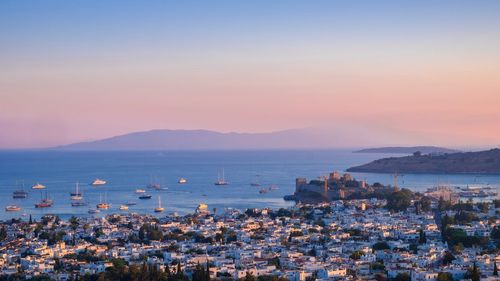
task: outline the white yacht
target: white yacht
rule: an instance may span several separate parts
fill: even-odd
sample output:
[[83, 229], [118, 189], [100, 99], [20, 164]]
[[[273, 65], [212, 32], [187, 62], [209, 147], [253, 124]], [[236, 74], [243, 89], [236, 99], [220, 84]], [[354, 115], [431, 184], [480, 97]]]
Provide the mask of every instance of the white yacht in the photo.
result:
[[44, 189], [47, 187], [39, 183], [36, 183], [36, 184], [32, 186], [32, 189]]
[[8, 212], [14, 212], [19, 211], [22, 209], [19, 206], [15, 205], [9, 205], [5, 207], [5, 210]]
[[98, 179], [98, 178], [94, 180], [91, 184], [92, 186], [105, 185], [106, 183], [106, 181], [104, 180]]

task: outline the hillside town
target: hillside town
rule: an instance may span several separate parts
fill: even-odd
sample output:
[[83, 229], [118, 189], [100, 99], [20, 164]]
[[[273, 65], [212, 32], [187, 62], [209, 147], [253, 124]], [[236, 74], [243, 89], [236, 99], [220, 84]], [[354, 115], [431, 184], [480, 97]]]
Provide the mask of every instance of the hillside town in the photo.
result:
[[171, 215], [159, 218], [143, 214], [111, 215], [104, 217], [85, 217], [62, 220], [56, 216], [48, 215], [38, 219], [3, 221], [0, 228], [0, 280], [191, 280], [195, 281], [222, 280], [264, 281], [269, 280], [309, 281], [320, 280], [499, 280], [497, 265], [500, 261], [499, 201], [484, 203], [460, 202], [456, 204], [443, 200], [431, 200], [427, 197], [414, 197], [411, 191], [404, 189], [391, 194], [397, 201], [387, 199], [341, 200], [315, 204], [300, 204], [288, 209], [248, 209], [244, 211], [229, 208], [219, 213], [201, 204], [193, 214], [182, 216]]

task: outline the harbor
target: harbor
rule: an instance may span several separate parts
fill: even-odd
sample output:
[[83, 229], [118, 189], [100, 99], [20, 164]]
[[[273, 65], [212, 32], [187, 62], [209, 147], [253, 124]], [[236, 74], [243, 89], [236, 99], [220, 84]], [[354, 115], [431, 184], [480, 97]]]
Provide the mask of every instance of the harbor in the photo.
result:
[[[227, 208], [241, 209], [251, 207], [260, 208], [265, 207], [278, 208], [291, 206], [295, 203], [282, 200], [285, 195], [293, 194], [295, 187], [295, 177], [304, 177], [312, 179], [329, 174], [333, 169], [341, 172], [350, 166], [379, 158], [384, 155], [358, 154], [343, 150], [327, 151], [292, 151], [288, 152], [270, 151], [246, 152], [242, 151], [228, 152], [93, 152], [86, 155], [76, 152], [0, 152], [0, 191], [0, 196], [7, 199], [2, 207], [4, 211], [0, 212], [0, 219], [17, 218], [30, 215], [40, 217], [46, 214], [56, 214], [66, 218], [73, 215], [84, 216], [102, 216], [115, 212], [133, 212], [156, 215], [162, 215], [153, 211], [158, 205], [157, 198], [161, 195], [161, 204], [166, 214], [174, 212], [181, 214], [189, 213], [201, 203], [205, 203], [222, 211]], [[473, 200], [486, 199], [482, 195], [498, 192], [500, 176], [464, 175], [417, 175], [405, 174], [398, 177], [399, 186], [422, 192], [441, 184], [454, 187], [454, 191], [467, 195], [474, 194]], [[394, 184], [393, 174], [351, 173], [353, 177], [373, 183]], [[88, 209], [94, 209], [106, 193], [110, 207], [90, 214]], [[20, 211], [6, 211], [5, 206], [20, 206]], [[97, 179], [107, 182], [100, 185], [80, 184], [76, 183], [92, 183]], [[222, 178], [229, 185], [219, 186], [213, 184]], [[466, 190], [467, 186], [487, 187], [479, 190]], [[46, 187], [42, 189], [31, 189], [36, 183]], [[15, 155], [16, 161], [9, 161], [9, 155]], [[129, 206], [128, 210], [120, 209], [121, 204]], [[40, 160], [48, 164], [40, 167]], [[49, 202], [41, 202], [46, 196]], [[41, 208], [36, 208], [34, 204], [41, 204]], [[224, 177], [222, 177], [222, 167], [224, 167]], [[186, 181], [179, 182], [180, 177]], [[303, 163], [296, 166], [292, 163]], [[139, 199], [144, 195], [146, 199]]]

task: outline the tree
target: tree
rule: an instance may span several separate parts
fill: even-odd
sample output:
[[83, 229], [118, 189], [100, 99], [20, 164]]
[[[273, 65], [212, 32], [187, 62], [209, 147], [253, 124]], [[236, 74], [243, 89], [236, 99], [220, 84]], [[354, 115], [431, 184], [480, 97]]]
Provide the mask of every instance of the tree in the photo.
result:
[[455, 259], [454, 255], [450, 252], [446, 252], [443, 257], [442, 262], [443, 265], [447, 265], [451, 263]]
[[254, 275], [253, 277], [253, 274], [249, 272], [246, 272], [246, 277], [245, 275], [244, 281], [257, 281], [257, 277], [256, 279]]
[[7, 237], [7, 232], [4, 226], [3, 225], [0, 229], [0, 242], [3, 242]]
[[362, 257], [364, 253], [361, 251], [357, 251], [353, 252], [350, 256], [350, 258], [354, 260], [358, 260]]
[[473, 267], [468, 269], [468, 272], [467, 272], [465, 277], [468, 279], [470, 279], [473, 281], [480, 281], [480, 275], [481, 277], [480, 271], [477, 267], [476, 263], [474, 261], [473, 266]]
[[451, 203], [450, 201], [446, 201], [442, 198], [444, 197], [440, 197], [438, 203], [438, 210], [441, 211], [447, 210], [451, 209]]
[[208, 261], [207, 259], [206, 266], [205, 277], [205, 281], [210, 281], [210, 273]]
[[421, 209], [423, 212], [427, 212], [431, 211], [431, 199], [429, 197], [425, 196], [424, 195], [420, 201], [420, 205]]
[[397, 212], [401, 211], [405, 211], [411, 204], [412, 192], [408, 189], [403, 188], [399, 191], [394, 192], [387, 198], [387, 202], [386, 207], [388, 210]]
[[451, 273], [447, 272], [442, 272], [438, 273], [437, 281], [453, 281], [453, 277], [452, 277]]
[[482, 213], [488, 213], [490, 205], [488, 202], [481, 202], [477, 203], [477, 205], [479, 209]]
[[374, 251], [377, 250], [381, 250], [390, 249], [389, 244], [388, 246], [387, 242], [383, 241], [382, 242], [378, 242], [373, 245], [372, 248]]
[[410, 281], [411, 279], [409, 274], [405, 272], [401, 273], [398, 273], [394, 279], [394, 281]]
[[192, 281], [207, 281], [206, 278], [206, 276], [204, 268], [198, 263], [196, 267], [193, 272], [192, 279]]
[[423, 244], [427, 243], [427, 241], [425, 232], [421, 229], [419, 233], [419, 244]]

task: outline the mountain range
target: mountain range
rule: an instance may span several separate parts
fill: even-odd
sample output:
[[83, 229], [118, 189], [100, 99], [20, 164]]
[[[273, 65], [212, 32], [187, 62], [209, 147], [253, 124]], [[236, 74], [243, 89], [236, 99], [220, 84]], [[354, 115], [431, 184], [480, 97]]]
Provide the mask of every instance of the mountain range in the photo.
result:
[[268, 133], [224, 133], [206, 130], [168, 130], [164, 129], [130, 133], [99, 140], [76, 143], [54, 147], [51, 149], [68, 150], [226, 150], [249, 149], [255, 149], [314, 148], [324, 148], [333, 147], [334, 145], [329, 138], [321, 137], [313, 130], [307, 129], [297, 129], [280, 131]]

